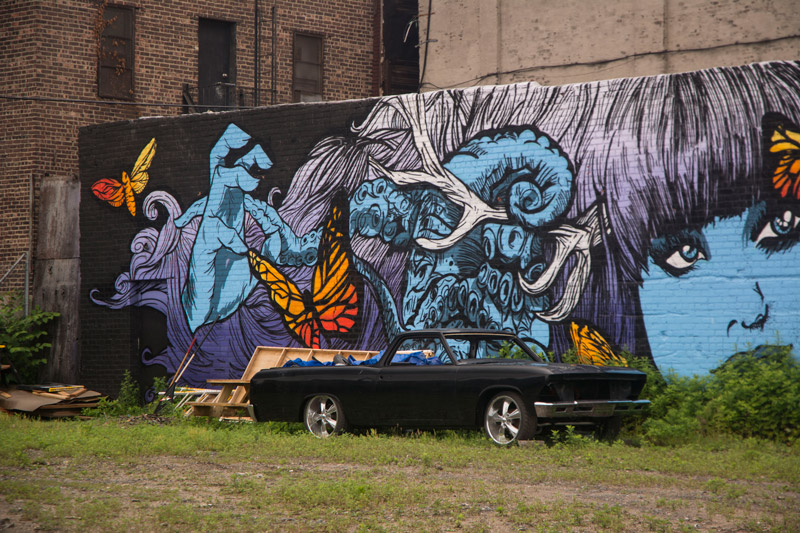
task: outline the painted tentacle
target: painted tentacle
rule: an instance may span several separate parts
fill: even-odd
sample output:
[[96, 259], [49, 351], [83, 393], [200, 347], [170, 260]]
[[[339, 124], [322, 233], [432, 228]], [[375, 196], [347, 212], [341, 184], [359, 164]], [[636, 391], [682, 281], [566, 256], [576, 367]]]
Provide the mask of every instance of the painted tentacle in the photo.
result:
[[549, 233], [556, 238], [556, 251], [549, 265], [534, 283], [527, 282], [520, 274], [518, 278], [521, 287], [530, 294], [537, 296], [549, 290], [569, 258], [574, 255], [577, 261], [569, 276], [564, 293], [558, 302], [548, 310], [535, 313], [538, 318], [546, 322], [560, 322], [569, 316], [577, 304], [587, 284], [591, 268], [591, 249], [602, 243], [601, 234], [601, 217], [606, 218], [603, 204], [595, 204], [577, 220], [575, 225], [561, 225]]
[[[433, 185], [449, 200], [461, 206], [463, 210], [461, 218], [452, 232], [447, 236], [439, 239], [417, 238], [416, 242], [421, 247], [428, 250], [442, 250], [455, 244], [481, 222], [487, 220], [508, 221], [508, 216], [505, 210], [491, 207], [454, 175], [446, 169], [436, 155], [429, 137], [423, 96], [414, 96], [405, 101], [398, 98], [391, 104], [407, 121], [411, 129], [414, 143], [422, 161], [422, 170], [389, 170], [370, 156], [369, 163], [375, 169], [399, 185], [412, 185], [416, 184]], [[415, 106], [410, 110], [405, 104], [413, 98]]]
[[404, 328], [397, 309], [394, 298], [389, 288], [386, 283], [376, 271], [372, 265], [353, 254], [352, 257], [353, 264], [362, 277], [366, 279], [371, 287], [376, 298], [380, 303], [380, 307], [385, 331], [387, 336], [387, 340], [390, 341], [399, 334], [407, 330]]

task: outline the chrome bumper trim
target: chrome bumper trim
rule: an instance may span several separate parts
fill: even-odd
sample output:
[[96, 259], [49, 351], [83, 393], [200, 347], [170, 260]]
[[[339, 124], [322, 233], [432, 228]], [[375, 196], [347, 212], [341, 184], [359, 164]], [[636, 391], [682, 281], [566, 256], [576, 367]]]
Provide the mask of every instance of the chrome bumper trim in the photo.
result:
[[651, 404], [649, 400], [609, 400], [605, 401], [584, 401], [562, 402], [534, 402], [537, 417], [544, 418], [589, 417], [608, 417], [618, 415], [629, 415], [642, 413]]

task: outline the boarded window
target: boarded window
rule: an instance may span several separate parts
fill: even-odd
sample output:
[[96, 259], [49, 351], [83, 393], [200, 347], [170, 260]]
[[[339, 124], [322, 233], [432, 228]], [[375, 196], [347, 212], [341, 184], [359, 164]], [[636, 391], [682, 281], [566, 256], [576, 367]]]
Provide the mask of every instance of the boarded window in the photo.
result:
[[297, 33], [294, 39], [293, 97], [294, 102], [310, 102], [322, 100], [323, 62], [323, 42], [321, 37]]
[[98, 96], [105, 97], [132, 100], [134, 96], [134, 8], [125, 6], [116, 6], [108, 5], [103, 12], [103, 29], [100, 38], [98, 54]]

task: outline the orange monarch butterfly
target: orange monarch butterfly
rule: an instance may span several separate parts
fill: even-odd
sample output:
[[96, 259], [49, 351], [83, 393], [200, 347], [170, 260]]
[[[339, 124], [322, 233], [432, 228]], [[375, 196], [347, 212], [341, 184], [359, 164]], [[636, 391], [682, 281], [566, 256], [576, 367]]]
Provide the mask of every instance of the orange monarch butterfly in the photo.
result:
[[627, 360], [619, 355], [615, 354], [607, 340], [596, 330], [588, 325], [571, 322], [570, 327], [570, 335], [577, 352], [578, 363], [602, 366], [628, 366]]
[[350, 256], [349, 242], [345, 238], [347, 230], [345, 212], [335, 203], [331, 215], [323, 231], [318, 250], [318, 260], [314, 270], [311, 289], [300, 292], [297, 285], [272, 264], [253, 250], [249, 250], [249, 260], [253, 273], [268, 287], [271, 300], [282, 315], [283, 321], [290, 333], [307, 347], [320, 348], [321, 333], [327, 336], [339, 336], [352, 332], [359, 324], [359, 312], [363, 291], [361, 280], [354, 274]]
[[765, 129], [765, 133], [768, 137], [768, 152], [777, 156], [774, 167], [770, 166], [772, 183], [775, 189], [779, 191], [781, 197], [786, 198], [790, 193], [796, 199], [800, 200], [800, 133], [793, 127], [787, 128], [783, 120], [777, 119], [774, 123], [770, 124], [771, 128]]
[[130, 176], [123, 170], [122, 175], [122, 182], [112, 178], [104, 178], [92, 184], [92, 191], [98, 198], [107, 202], [114, 207], [118, 207], [125, 203], [131, 215], [135, 217], [136, 207], [134, 193], [139, 194], [143, 191], [149, 179], [148, 171], [156, 151], [156, 139], [152, 138], [141, 152], [137, 159]]

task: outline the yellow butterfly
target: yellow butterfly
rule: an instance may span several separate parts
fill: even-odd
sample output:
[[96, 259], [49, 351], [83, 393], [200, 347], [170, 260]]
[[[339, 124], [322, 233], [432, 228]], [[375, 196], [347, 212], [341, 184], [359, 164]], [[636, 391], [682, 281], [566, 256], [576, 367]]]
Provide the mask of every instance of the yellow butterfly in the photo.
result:
[[628, 366], [627, 360], [619, 355], [615, 354], [609, 343], [597, 330], [586, 324], [580, 324], [575, 322], [571, 322], [570, 327], [570, 335], [576, 349], [579, 364], [586, 364], [602, 366]]
[[122, 175], [122, 182], [112, 178], [104, 178], [92, 184], [92, 191], [98, 198], [107, 202], [114, 207], [118, 207], [125, 203], [131, 215], [135, 217], [136, 207], [134, 193], [139, 194], [143, 191], [149, 179], [148, 171], [155, 154], [156, 146], [156, 139], [152, 138], [139, 155], [130, 176], [123, 170]]

